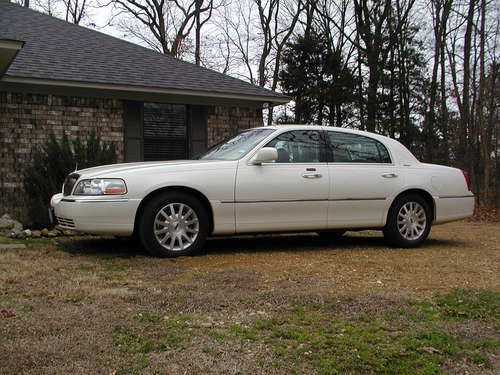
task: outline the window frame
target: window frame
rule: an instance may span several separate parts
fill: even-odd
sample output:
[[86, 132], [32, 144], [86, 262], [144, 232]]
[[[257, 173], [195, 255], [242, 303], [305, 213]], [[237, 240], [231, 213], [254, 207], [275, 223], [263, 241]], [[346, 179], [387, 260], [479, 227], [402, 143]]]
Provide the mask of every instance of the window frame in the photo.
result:
[[319, 162], [298, 162], [280, 163], [276, 162], [266, 163], [261, 164], [267, 166], [271, 165], [275, 166], [279, 166], [286, 165], [284, 166], [303, 165], [310, 165], [327, 164], [327, 142], [324, 131], [320, 129], [308, 129], [306, 128], [302, 129], [290, 129], [283, 131], [271, 138], [267, 140], [258, 148], [256, 152], [260, 149], [264, 147], [272, 147], [267, 145], [272, 142], [277, 138], [287, 133], [296, 132], [306, 131], [317, 132], [319, 136], [320, 160]]
[[[326, 159], [328, 164], [354, 165], [382, 165], [386, 166], [390, 165], [394, 165], [394, 158], [389, 148], [382, 142], [372, 137], [365, 135], [353, 133], [337, 131], [335, 130], [325, 130], [325, 137]], [[333, 146], [330, 140], [329, 133], [340, 134], [346, 134], [354, 136], [368, 139], [374, 142], [378, 151], [378, 146], [383, 147], [386, 151], [389, 157], [390, 162], [383, 162], [379, 161], [375, 162], [357, 162], [353, 161], [347, 162], [339, 162], [334, 160], [333, 150]], [[380, 158], [380, 150], [379, 153]]]

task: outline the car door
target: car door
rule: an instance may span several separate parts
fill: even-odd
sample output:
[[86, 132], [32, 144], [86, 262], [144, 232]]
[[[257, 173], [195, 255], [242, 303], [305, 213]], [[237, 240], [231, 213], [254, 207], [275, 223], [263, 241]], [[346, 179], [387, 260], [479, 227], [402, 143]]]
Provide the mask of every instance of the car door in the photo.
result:
[[259, 165], [254, 165], [246, 161], [240, 161], [237, 173], [235, 189], [235, 205], [236, 227], [237, 232], [254, 232], [325, 229], [327, 222], [327, 203], [330, 185], [327, 164], [324, 158], [324, 140], [320, 131], [316, 130], [295, 130], [284, 132], [278, 135], [264, 147], [275, 147], [278, 152], [278, 160], [272, 163], [263, 163]]
[[382, 143], [375, 139], [367, 136], [345, 132], [330, 130], [326, 132], [328, 166], [331, 186], [329, 198], [328, 213], [328, 228], [351, 228], [378, 227], [383, 225], [385, 212], [387, 208], [388, 198], [399, 189], [403, 182], [397, 167], [392, 161], [389, 151]]

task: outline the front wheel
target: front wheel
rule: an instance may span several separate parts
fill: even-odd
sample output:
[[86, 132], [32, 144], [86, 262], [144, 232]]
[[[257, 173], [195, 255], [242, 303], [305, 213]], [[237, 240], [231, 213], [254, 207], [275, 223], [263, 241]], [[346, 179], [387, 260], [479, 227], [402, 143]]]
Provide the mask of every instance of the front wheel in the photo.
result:
[[190, 254], [202, 248], [205, 242], [209, 229], [207, 212], [202, 203], [196, 198], [190, 195], [180, 192], [171, 192], [152, 198], [145, 206], [139, 222], [139, 234], [142, 244], [148, 252], [155, 256], [166, 257], [173, 257]]
[[414, 194], [408, 194], [397, 199], [390, 208], [384, 233], [385, 238], [393, 245], [401, 247], [415, 247], [420, 245], [428, 236], [430, 231], [432, 218], [431, 214], [431, 210], [425, 199], [418, 195]]

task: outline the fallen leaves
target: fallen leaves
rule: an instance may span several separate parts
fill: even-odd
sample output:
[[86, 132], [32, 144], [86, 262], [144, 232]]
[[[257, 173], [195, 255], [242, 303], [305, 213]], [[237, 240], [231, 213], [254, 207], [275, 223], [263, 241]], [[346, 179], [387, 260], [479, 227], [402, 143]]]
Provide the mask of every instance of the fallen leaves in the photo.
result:
[[433, 347], [421, 347], [423, 348], [418, 348], [417, 351], [421, 353], [432, 354], [442, 354], [442, 351]]
[[17, 315], [11, 310], [4, 309], [0, 310], [0, 315], [4, 318], [9, 318], [14, 317]]

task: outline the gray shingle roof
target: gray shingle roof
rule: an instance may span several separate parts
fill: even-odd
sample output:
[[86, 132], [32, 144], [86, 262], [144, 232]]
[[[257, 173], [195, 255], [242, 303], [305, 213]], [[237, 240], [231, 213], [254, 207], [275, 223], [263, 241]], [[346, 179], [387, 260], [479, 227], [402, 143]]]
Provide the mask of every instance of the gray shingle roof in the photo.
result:
[[6, 76], [36, 79], [42, 79], [118, 85], [127, 85], [155, 89], [184, 90], [207, 93], [207, 97], [212, 93], [248, 96], [248, 100], [264, 97], [270, 101], [287, 102], [286, 97], [274, 92], [226, 75], [183, 61], [90, 29], [72, 24], [56, 18], [11, 3], [5, 0], [0, 0], [0, 39], [11, 39], [25, 41], [24, 47], [18, 54], [7, 71]]

